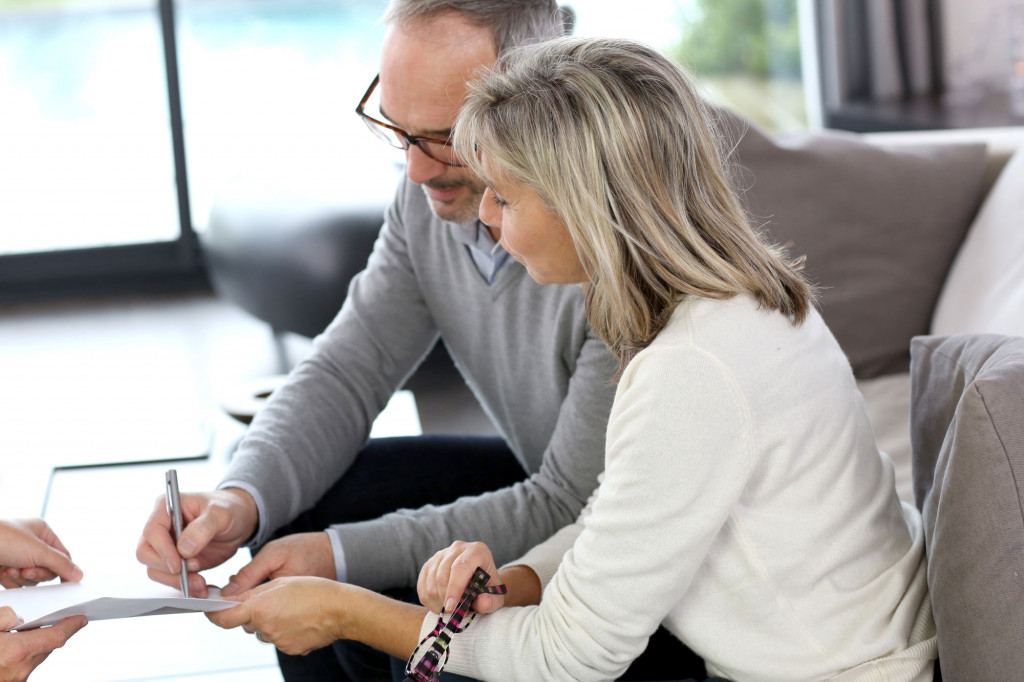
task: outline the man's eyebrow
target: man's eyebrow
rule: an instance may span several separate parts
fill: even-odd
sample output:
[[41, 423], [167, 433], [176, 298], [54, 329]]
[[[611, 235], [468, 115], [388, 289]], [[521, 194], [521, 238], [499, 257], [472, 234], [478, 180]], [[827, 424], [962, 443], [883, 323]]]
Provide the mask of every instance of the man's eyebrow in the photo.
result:
[[[451, 128], [441, 130], [427, 131], [419, 135], [412, 135], [415, 137], [427, 137], [446, 140], [451, 136], [452, 132]], [[385, 120], [397, 127], [402, 128], [399, 124], [392, 119], [383, 109], [384, 108], [378, 106], [378, 111]]]

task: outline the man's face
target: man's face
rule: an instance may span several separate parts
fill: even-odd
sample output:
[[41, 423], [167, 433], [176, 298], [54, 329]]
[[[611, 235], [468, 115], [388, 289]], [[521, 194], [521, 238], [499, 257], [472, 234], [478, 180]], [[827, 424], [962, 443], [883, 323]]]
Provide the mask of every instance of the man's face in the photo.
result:
[[[466, 84], [480, 67], [491, 65], [497, 59], [491, 30], [470, 25], [458, 14], [446, 13], [438, 16], [389, 26], [385, 35], [380, 74], [380, 113], [392, 123], [412, 135], [447, 139], [466, 93]], [[429, 157], [414, 144], [407, 152], [407, 172], [409, 179], [423, 187], [435, 215], [445, 220], [463, 223], [475, 220], [484, 188], [484, 182], [465, 168], [448, 166]]]

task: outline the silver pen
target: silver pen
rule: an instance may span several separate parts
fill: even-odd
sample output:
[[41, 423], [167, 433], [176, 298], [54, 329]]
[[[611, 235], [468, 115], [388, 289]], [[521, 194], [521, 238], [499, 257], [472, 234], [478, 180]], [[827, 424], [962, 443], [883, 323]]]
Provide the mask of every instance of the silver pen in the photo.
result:
[[[166, 472], [166, 501], [168, 514], [172, 521], [172, 534], [176, 546], [183, 529], [183, 519], [176, 470], [171, 469]], [[180, 578], [181, 590], [185, 598], [190, 598], [188, 582], [187, 562], [185, 558], [181, 558], [181, 569]]]

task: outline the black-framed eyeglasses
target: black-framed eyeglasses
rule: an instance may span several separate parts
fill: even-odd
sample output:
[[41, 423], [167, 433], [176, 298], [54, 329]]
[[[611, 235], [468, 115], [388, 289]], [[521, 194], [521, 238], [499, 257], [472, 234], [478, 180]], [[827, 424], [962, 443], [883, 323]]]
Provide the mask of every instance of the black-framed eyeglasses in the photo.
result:
[[463, 167], [451, 144], [450, 139], [441, 139], [422, 136], [415, 136], [400, 128], [372, 117], [365, 113], [364, 109], [372, 94], [379, 82], [379, 73], [374, 79], [365, 93], [355, 111], [370, 131], [377, 137], [395, 148], [407, 151], [411, 145], [415, 145], [430, 158], [443, 164], [455, 167]]

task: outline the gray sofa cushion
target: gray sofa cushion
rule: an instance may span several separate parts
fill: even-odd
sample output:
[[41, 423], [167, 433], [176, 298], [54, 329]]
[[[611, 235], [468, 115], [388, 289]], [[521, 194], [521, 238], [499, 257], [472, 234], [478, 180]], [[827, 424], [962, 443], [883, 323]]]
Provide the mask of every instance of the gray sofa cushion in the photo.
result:
[[946, 680], [1018, 680], [1024, 667], [1024, 337], [964, 334], [945, 337], [920, 337], [912, 341], [912, 433], [915, 498], [923, 513], [928, 561], [928, 578], [937, 628], [941, 666]]
[[735, 151], [736, 176], [745, 204], [757, 224], [764, 224], [774, 241], [788, 246], [792, 256], [807, 255], [807, 274], [822, 287], [821, 313], [849, 358], [858, 380], [908, 370], [910, 338], [928, 333], [930, 319], [947, 272], [979, 203], [985, 164], [985, 145], [928, 145], [885, 148], [863, 142], [854, 134], [831, 133], [799, 134], [771, 137], [723, 110], [720, 125]]

